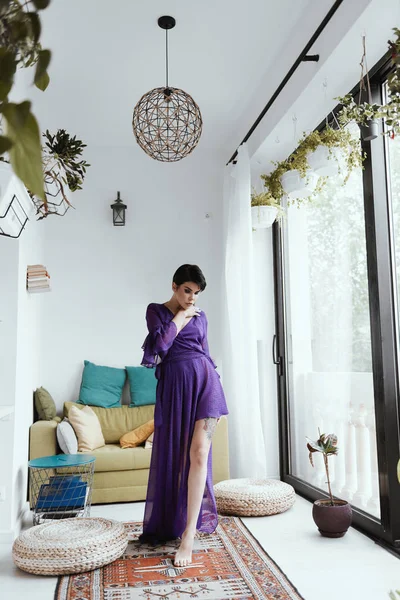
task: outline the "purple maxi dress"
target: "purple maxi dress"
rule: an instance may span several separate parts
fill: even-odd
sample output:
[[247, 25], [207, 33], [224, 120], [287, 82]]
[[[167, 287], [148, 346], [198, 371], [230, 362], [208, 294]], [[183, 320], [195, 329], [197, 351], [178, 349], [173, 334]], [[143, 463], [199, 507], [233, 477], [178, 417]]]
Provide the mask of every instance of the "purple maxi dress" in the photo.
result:
[[[155, 427], [142, 536], [141, 540], [153, 543], [162, 542], [180, 537], [185, 530], [187, 518], [188, 477], [190, 462], [190, 447], [196, 421], [209, 417], [217, 418], [228, 413], [224, 394], [215, 365], [209, 354], [207, 335], [207, 319], [204, 312], [190, 320], [178, 335], [173, 313], [163, 304], [152, 304], [148, 306], [146, 314], [147, 325], [149, 333], [143, 345], [144, 354], [142, 364], [147, 367], [156, 367], [157, 386], [155, 412]], [[207, 479], [196, 529], [202, 532], [213, 533], [218, 523], [212, 477], [212, 454], [210, 449], [208, 460]], [[158, 357], [162, 360], [157, 365]]]

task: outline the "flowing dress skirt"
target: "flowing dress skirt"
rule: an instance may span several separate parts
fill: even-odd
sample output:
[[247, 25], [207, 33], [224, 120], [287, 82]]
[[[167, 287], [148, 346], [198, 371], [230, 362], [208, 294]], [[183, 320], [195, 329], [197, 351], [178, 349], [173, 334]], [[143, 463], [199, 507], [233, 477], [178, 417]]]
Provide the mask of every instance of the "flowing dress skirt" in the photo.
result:
[[[166, 360], [157, 367], [158, 374], [157, 397], [155, 412], [155, 428], [145, 512], [142, 540], [156, 543], [180, 537], [185, 530], [187, 517], [188, 479], [190, 463], [190, 447], [196, 421], [210, 417], [218, 418], [228, 413], [222, 387], [214, 365], [210, 357], [198, 352], [191, 352], [171, 360]], [[202, 503], [197, 523], [197, 529], [202, 532], [211, 533], [215, 530], [218, 521], [212, 479], [212, 454], [211, 449], [208, 457], [207, 476]]]

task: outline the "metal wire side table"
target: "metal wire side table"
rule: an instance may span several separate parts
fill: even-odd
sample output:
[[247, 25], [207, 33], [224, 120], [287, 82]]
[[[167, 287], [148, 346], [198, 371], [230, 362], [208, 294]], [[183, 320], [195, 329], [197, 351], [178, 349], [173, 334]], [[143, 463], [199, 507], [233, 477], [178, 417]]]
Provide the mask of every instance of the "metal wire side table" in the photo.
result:
[[89, 517], [90, 513], [95, 457], [81, 454], [61, 454], [33, 459], [28, 462], [29, 470], [29, 477], [30, 505], [33, 512], [33, 524], [37, 525], [51, 519], [62, 519], [74, 517]]

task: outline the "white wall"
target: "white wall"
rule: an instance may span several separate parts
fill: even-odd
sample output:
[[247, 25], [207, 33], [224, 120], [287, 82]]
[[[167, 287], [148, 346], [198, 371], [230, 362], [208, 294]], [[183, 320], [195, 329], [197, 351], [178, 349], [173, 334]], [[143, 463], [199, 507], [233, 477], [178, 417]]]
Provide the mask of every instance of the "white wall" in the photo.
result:
[[33, 421], [33, 391], [40, 386], [39, 370], [40, 358], [40, 308], [45, 294], [29, 294], [26, 289], [26, 272], [28, 264], [44, 264], [41, 235], [43, 231], [40, 221], [30, 220], [20, 238], [19, 245], [18, 294], [17, 308], [18, 314], [15, 394], [13, 472], [12, 489], [12, 520], [13, 528], [19, 521], [24, 508], [27, 496], [27, 477], [29, 454], [29, 428]]
[[[18, 241], [0, 236], [0, 368], [1, 395], [0, 400], [1, 405], [15, 406], [15, 381], [17, 346], [17, 300], [18, 274]], [[0, 486], [5, 486], [6, 500], [0, 504], [0, 539], [11, 534], [12, 528], [11, 518], [12, 512], [12, 498], [13, 454], [14, 428], [14, 415], [8, 420], [0, 420]]]
[[[99, 364], [120, 367], [139, 364], [142, 356], [141, 345], [146, 335], [145, 312], [148, 303], [167, 301], [171, 294], [172, 275], [177, 267], [186, 262], [199, 264], [205, 274], [208, 285], [198, 303], [208, 314], [211, 352], [218, 362], [220, 357], [220, 308], [219, 301], [222, 258], [221, 223], [222, 166], [211, 156], [197, 152], [178, 163], [166, 164], [154, 161], [135, 146], [131, 148], [88, 148], [85, 157], [91, 164], [82, 190], [70, 197], [77, 210], [71, 209], [63, 218], [49, 217], [43, 225], [44, 256], [51, 278], [52, 292], [43, 296], [43, 315], [40, 339], [41, 385], [50, 390], [60, 411], [65, 400], [77, 400], [84, 358]], [[113, 227], [111, 206], [118, 190], [127, 206], [125, 227]], [[206, 212], [211, 212], [211, 218], [205, 219]]]

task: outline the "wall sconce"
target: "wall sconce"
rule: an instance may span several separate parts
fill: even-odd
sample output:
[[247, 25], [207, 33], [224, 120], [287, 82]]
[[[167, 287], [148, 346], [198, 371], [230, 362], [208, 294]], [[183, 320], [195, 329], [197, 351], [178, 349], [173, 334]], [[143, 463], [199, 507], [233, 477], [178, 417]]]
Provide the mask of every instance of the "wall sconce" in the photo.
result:
[[127, 207], [120, 198], [120, 193], [118, 190], [117, 194], [117, 198], [111, 206], [113, 213], [113, 222], [114, 226], [125, 226], [125, 211]]

